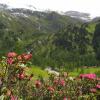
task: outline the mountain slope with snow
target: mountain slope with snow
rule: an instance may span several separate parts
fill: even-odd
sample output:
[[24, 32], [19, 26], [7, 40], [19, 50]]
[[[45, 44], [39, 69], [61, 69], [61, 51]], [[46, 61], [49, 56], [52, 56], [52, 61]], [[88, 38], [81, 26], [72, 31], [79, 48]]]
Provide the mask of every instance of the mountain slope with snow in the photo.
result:
[[87, 13], [84, 13], [76, 11], [69, 11], [65, 12], [65, 15], [69, 16], [73, 18], [80, 19], [86, 21], [91, 21], [93, 19], [89, 16], [91, 15]]

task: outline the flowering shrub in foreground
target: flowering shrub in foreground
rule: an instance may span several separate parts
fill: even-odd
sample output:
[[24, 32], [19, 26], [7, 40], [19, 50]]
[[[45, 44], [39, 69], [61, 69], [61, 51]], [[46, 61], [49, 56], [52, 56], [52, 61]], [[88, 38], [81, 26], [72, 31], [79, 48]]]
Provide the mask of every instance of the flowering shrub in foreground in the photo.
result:
[[49, 78], [45, 79], [42, 77], [40, 77], [35, 80], [34, 79], [34, 73], [31, 73], [30, 75], [25, 72], [27, 69], [29, 65], [29, 62], [32, 57], [32, 54], [25, 54], [19, 55], [14, 52], [11, 52], [7, 54], [7, 57], [3, 57], [0, 63], [0, 100], [100, 100], [100, 78], [99, 78], [94, 74], [93, 73], [89, 74], [80, 74], [78, 77], [74, 78], [70, 76], [69, 76], [67, 72], [61, 72], [59, 76], [53, 75], [54, 74], [49, 75]]

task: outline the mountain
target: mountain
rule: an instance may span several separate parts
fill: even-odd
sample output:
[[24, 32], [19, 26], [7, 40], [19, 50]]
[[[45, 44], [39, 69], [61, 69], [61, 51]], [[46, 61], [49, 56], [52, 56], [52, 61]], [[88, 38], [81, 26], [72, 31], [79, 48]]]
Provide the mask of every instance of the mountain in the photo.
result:
[[100, 21], [100, 17], [95, 17], [92, 21], [92, 22], [96, 22]]
[[4, 4], [0, 4], [0, 10], [4, 9], [2, 10], [7, 9], [8, 9], [8, 5]]
[[[88, 65], [88, 66], [97, 64], [98, 60], [98, 50], [96, 50], [95, 46], [98, 45], [100, 39], [97, 39], [98, 41], [95, 40], [98, 34], [97, 33], [99, 28], [97, 27], [100, 22], [99, 20], [94, 21], [96, 20], [86, 21], [80, 19], [83, 18], [88, 18], [89, 16], [88, 14], [84, 14], [77, 12], [77, 14], [73, 13], [60, 14], [56, 12], [52, 11], [39, 11], [22, 8], [8, 8], [10, 7], [4, 5], [0, 5], [0, 55], [3, 55], [10, 51], [15, 51], [19, 53], [27, 52], [31, 52], [33, 54], [33, 58], [32, 60], [33, 64], [40, 66], [54, 66], [58, 67], [63, 65], [68, 67], [79, 66]], [[78, 18], [70, 17], [71, 15], [76, 16]], [[93, 41], [94, 41], [98, 42], [97, 43], [96, 45]]]
[[[13, 8], [5, 7], [5, 5], [1, 5], [2, 10], [0, 10], [1, 20], [2, 18], [6, 20], [6, 23], [8, 23], [10, 28], [10, 26], [15, 28], [12, 29], [18, 28], [16, 27], [19, 27], [15, 25], [18, 25], [20, 26], [21, 30], [22, 28], [23, 30], [22, 25], [24, 28], [25, 29], [27, 30], [28, 27], [28, 31], [29, 33], [29, 28], [30, 30], [30, 31], [34, 33], [34, 31], [40, 31], [44, 33], [49, 33], [47, 32], [54, 33], [58, 31], [58, 30], [64, 26], [68, 26], [66, 25], [73, 23], [71, 24], [75, 24], [80, 23], [78, 24], [84, 23], [81, 20], [77, 19], [77, 20], [68, 16], [64, 15], [60, 15], [59, 13], [52, 11], [45, 12], [39, 11], [34, 11], [29, 9], [21, 8]], [[15, 24], [13, 27], [10, 23], [15, 23]], [[27, 26], [30, 26], [30, 28], [29, 27]], [[26, 23], [28, 24], [25, 24]]]
[[84, 21], [91, 21], [92, 20], [90, 16], [90, 14], [86, 13], [84, 13], [76, 11], [69, 11], [65, 12], [65, 15], [69, 16], [73, 18], [80, 19]]

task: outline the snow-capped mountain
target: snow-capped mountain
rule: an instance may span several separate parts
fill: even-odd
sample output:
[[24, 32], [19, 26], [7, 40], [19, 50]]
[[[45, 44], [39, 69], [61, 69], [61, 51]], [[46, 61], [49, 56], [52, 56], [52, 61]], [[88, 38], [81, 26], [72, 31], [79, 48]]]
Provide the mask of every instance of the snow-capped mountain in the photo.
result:
[[86, 21], [91, 21], [93, 19], [91, 18], [89, 13], [84, 13], [76, 11], [68, 11], [64, 13], [66, 14], [65, 15], [75, 18], [80, 19]]
[[[26, 7], [18, 8], [14, 8], [8, 5], [4, 4], [0, 4], [0, 10], [7, 10], [8, 11], [15, 16], [19, 16], [28, 17], [29, 15], [33, 15], [34, 11], [44, 12], [46, 13], [50, 13], [53, 11], [43, 10], [39, 9], [35, 7], [32, 5], [26, 5]], [[93, 20], [93, 17], [92, 19], [89, 13], [85, 13], [76, 11], [68, 11], [66, 12], [56, 12], [62, 15], [65, 15], [73, 18], [76, 19], [80, 20], [84, 22], [88, 22]]]
[[0, 4], [0, 10], [8, 9], [8, 5], [4, 4]]

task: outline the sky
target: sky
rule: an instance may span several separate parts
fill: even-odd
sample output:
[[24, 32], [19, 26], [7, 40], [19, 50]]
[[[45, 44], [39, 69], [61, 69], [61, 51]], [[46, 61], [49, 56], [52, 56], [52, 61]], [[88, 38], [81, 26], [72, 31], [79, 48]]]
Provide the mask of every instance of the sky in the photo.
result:
[[29, 5], [31, 5], [40, 10], [51, 10], [60, 12], [63, 11], [61, 12], [72, 11], [77, 11], [82, 12], [89, 13], [91, 14], [91, 18], [92, 17], [100, 16], [100, 0], [0, 0], [0, 3], [5, 3], [13, 7], [18, 8], [24, 8], [28, 6]]

